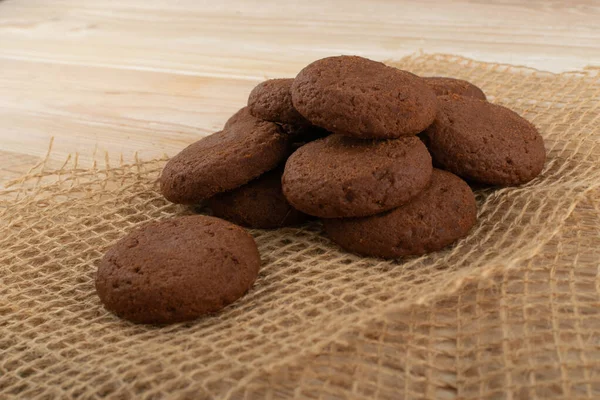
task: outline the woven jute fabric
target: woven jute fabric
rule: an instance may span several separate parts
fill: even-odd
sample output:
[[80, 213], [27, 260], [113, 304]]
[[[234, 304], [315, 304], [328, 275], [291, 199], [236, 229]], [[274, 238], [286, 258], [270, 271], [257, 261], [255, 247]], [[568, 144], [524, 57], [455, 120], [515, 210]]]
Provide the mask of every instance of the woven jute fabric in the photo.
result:
[[322, 235], [320, 223], [273, 231], [253, 230], [264, 263], [257, 282], [247, 295], [217, 315], [166, 327], [140, 326], [123, 321], [105, 311], [93, 289], [97, 263], [109, 246], [140, 223], [192, 212], [186, 208], [168, 203], [160, 196], [156, 182], [165, 159], [84, 169], [71, 159], [58, 171], [39, 166], [0, 194], [0, 398], [237, 399], [307, 398], [312, 399], [461, 399], [600, 398], [600, 71], [592, 69], [558, 75], [512, 66], [481, 63], [453, 56], [418, 54], [390, 64], [424, 75], [443, 75], [469, 79], [483, 88], [491, 101], [514, 109], [541, 129], [549, 156], [542, 175], [522, 187], [476, 190], [480, 219], [470, 235], [449, 249], [421, 257], [390, 261], [354, 256], [340, 250]]

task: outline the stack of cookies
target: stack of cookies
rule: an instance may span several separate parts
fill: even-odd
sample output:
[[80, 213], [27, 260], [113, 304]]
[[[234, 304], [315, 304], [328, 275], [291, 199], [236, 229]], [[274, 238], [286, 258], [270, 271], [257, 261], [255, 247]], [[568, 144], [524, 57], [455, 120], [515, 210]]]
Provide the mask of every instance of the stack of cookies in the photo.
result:
[[528, 182], [540, 173], [546, 160], [543, 140], [533, 125], [509, 109], [487, 102], [484, 92], [467, 81], [449, 78], [425, 78], [360, 57], [342, 56], [317, 60], [303, 69], [295, 79], [273, 79], [259, 84], [250, 94], [247, 105], [231, 117], [221, 130], [192, 144], [167, 162], [160, 179], [161, 191], [173, 203], [210, 206], [215, 217], [197, 216], [150, 223], [120, 241], [103, 259], [96, 283], [99, 295], [109, 310], [135, 322], [175, 322], [214, 312], [237, 299], [253, 284], [261, 261], [252, 238], [234, 224], [252, 228], [270, 229], [299, 224], [311, 218], [321, 218], [327, 236], [344, 249], [362, 255], [389, 258], [423, 254], [441, 249], [466, 236], [476, 222], [477, 211], [475, 198], [468, 182], [496, 186], [513, 186]]
[[334, 242], [353, 253], [389, 258], [422, 254], [441, 249], [467, 234], [476, 222], [476, 202], [467, 181], [499, 186], [520, 185], [540, 174], [545, 158], [543, 140], [533, 125], [510, 110], [488, 102], [480, 89], [466, 81], [449, 78], [425, 78], [360, 57], [340, 56], [319, 60], [305, 67], [295, 79], [273, 79], [259, 84], [250, 94], [247, 107], [243, 108], [226, 123], [223, 130], [195, 143], [173, 158], [165, 168], [160, 182], [165, 198], [177, 203], [196, 204], [206, 200], [214, 215], [247, 227], [274, 228], [301, 223], [311, 216], [321, 218], [326, 232]]

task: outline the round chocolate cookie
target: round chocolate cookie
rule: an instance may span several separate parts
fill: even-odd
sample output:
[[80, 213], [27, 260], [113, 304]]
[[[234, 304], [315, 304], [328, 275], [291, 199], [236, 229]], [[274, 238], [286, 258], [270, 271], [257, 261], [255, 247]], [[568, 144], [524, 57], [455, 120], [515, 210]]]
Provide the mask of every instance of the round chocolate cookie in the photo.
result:
[[486, 184], [505, 186], [517, 185], [530, 181], [542, 171], [546, 156], [543, 139], [534, 126], [526, 120], [507, 108], [474, 98], [452, 95], [438, 97], [439, 108], [436, 120], [422, 135], [436, 164], [468, 180]]
[[290, 89], [294, 79], [272, 79], [263, 82], [256, 86], [249, 95], [248, 102], [248, 107], [251, 113], [258, 118], [269, 121], [297, 125], [308, 125], [310, 124], [293, 106]]
[[301, 71], [293, 82], [291, 90], [293, 103], [296, 109], [312, 123], [332, 132], [360, 138], [395, 138], [417, 134], [431, 124], [436, 114], [436, 96], [422, 79], [411, 73], [387, 66], [382, 63], [355, 56], [340, 56], [321, 59], [310, 64]]
[[275, 167], [286, 158], [290, 151], [291, 139], [278, 125], [255, 118], [248, 111], [241, 110], [230, 119], [222, 131], [215, 133], [192, 144], [171, 159], [166, 165], [160, 178], [161, 191], [166, 198], [174, 203], [195, 204], [216, 194], [233, 189], [244, 184]]
[[426, 187], [430, 180], [432, 169], [431, 157], [422, 142], [416, 137], [408, 137], [391, 140], [368, 140], [351, 138], [341, 135], [332, 135], [300, 147], [287, 161], [282, 181], [283, 191], [287, 199], [295, 208], [308, 214], [324, 218], [350, 217], [372, 215], [398, 206], [410, 200]]
[[208, 200], [207, 205], [213, 210], [213, 215], [230, 221], [237, 224], [253, 228], [269, 229], [295, 225], [304, 222], [308, 219], [307, 215], [293, 208], [288, 202], [282, 192], [281, 182], [282, 168], [278, 168], [263, 175], [247, 184], [233, 190], [216, 195]]
[[324, 228], [331, 239], [346, 250], [363, 255], [387, 258], [395, 258], [410, 255], [420, 255], [441, 249], [467, 235], [476, 222], [477, 209], [474, 196], [468, 185], [455, 175], [434, 168], [430, 185], [420, 194], [408, 203], [388, 212], [368, 217], [343, 219], [323, 219]]
[[434, 91], [437, 96], [450, 95], [454, 94], [486, 100], [486, 96], [480, 88], [465, 80], [445, 77], [423, 77], [425, 83]]
[[189, 320], [218, 311], [239, 298], [250, 289], [257, 277], [261, 261], [254, 239], [244, 229], [220, 219], [206, 216], [187, 216], [147, 223], [118, 241], [105, 255], [100, 263], [96, 278], [96, 291], [106, 308], [120, 317], [138, 323], [152, 323], [163, 324]]

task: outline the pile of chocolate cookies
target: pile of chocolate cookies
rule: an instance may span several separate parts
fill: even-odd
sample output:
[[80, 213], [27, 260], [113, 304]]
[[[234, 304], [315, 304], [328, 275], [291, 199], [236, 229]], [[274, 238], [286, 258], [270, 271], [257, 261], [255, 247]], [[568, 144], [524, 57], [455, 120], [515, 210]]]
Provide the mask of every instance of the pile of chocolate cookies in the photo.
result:
[[[485, 94], [470, 82], [449, 78], [425, 78], [354, 55], [325, 58], [309, 64], [293, 79], [273, 79], [259, 84], [250, 94], [247, 105], [230, 118], [221, 130], [192, 144], [167, 162], [160, 179], [161, 192], [171, 202], [190, 205], [207, 204], [217, 218], [204, 216], [186, 217], [150, 224], [119, 242], [106, 256], [100, 268], [97, 283], [98, 293], [109, 310], [136, 322], [173, 322], [215, 311], [239, 297], [254, 282], [260, 262], [258, 254], [238, 227], [223, 220], [247, 227], [268, 229], [294, 225], [315, 217], [322, 220], [326, 234], [343, 249], [362, 255], [389, 258], [423, 254], [441, 249], [466, 236], [477, 221], [476, 201], [468, 182], [497, 186], [513, 186], [528, 182], [540, 173], [546, 160], [543, 139], [533, 125], [509, 109], [487, 102]], [[143, 268], [138, 260], [143, 256], [163, 259], [162, 267], [146, 268], [160, 283], [154, 290], [142, 285], [119, 294], [113, 286], [126, 274], [131, 285], [131, 268]], [[170, 274], [163, 269], [175, 269], [183, 281], [177, 284], [163, 284]], [[140, 236], [146, 240], [141, 248]]]
[[173, 158], [166, 166], [161, 177], [161, 189], [166, 198], [176, 203], [197, 204], [206, 200], [215, 216], [252, 228], [274, 228], [301, 223], [311, 216], [321, 218], [326, 232], [333, 241], [349, 251], [365, 255], [392, 258], [408, 255], [418, 255], [441, 249], [467, 234], [476, 221], [476, 204], [470, 188], [463, 180], [501, 186], [522, 184], [537, 176], [544, 166], [545, 152], [542, 138], [532, 124], [506, 108], [489, 103], [481, 90], [468, 82], [449, 78], [425, 78], [360, 57], [342, 56], [322, 59], [312, 63], [302, 70], [295, 79], [273, 79], [259, 84], [250, 94], [247, 105], [227, 121], [223, 130], [193, 144]]

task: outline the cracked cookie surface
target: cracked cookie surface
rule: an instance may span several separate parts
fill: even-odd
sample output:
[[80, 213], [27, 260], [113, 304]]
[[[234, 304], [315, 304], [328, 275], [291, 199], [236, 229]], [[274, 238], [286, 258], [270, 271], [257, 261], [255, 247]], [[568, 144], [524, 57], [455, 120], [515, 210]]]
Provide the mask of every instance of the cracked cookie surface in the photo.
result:
[[193, 143], [169, 160], [162, 172], [160, 179], [161, 193], [171, 202], [183, 204], [195, 204], [212, 196], [238, 187], [274, 168], [285, 159], [291, 150], [292, 138], [273, 122], [263, 121], [252, 116], [246, 106], [232, 116], [225, 125], [224, 129]]
[[336, 243], [347, 250], [362, 255], [389, 258], [395, 258], [411, 255], [420, 255], [441, 249], [467, 235], [476, 222], [477, 214], [475, 198], [469, 186], [457, 176], [445, 171], [434, 169], [430, 185], [421, 193], [408, 203], [393, 210], [369, 217], [341, 219], [327, 219], [323, 220], [325, 230], [330, 238]]
[[436, 107], [436, 95], [421, 78], [411, 73], [387, 66], [382, 63], [355, 56], [339, 56], [321, 59], [310, 64], [301, 71], [294, 80], [291, 90], [293, 105], [300, 113], [312, 123], [334, 133], [360, 138], [395, 138], [417, 134], [429, 126], [435, 117]]
[[421, 134], [431, 154], [435, 164], [465, 179], [485, 184], [504, 186], [520, 185], [534, 179], [542, 170], [545, 162], [546, 154], [543, 139], [533, 124], [509, 109], [477, 99], [455, 95], [438, 97], [438, 113], [433, 124]]
[[125, 319], [138, 323], [151, 323], [164, 324], [194, 319], [200, 316], [216, 312], [236, 300], [249, 290], [256, 278], [260, 267], [260, 257], [254, 239], [242, 228], [217, 218], [206, 216], [187, 216], [146, 223], [117, 242], [105, 255], [100, 262], [96, 278], [96, 290], [102, 302], [108, 310]]
[[398, 206], [408, 201], [426, 187], [430, 180], [432, 169], [431, 157], [422, 142], [416, 137], [408, 137], [390, 140], [365, 140], [352, 138], [341, 135], [331, 135], [325, 138], [306, 144], [296, 151], [287, 161], [282, 179], [283, 193], [293, 207], [308, 214], [324, 218], [335, 218], [372, 215]]

